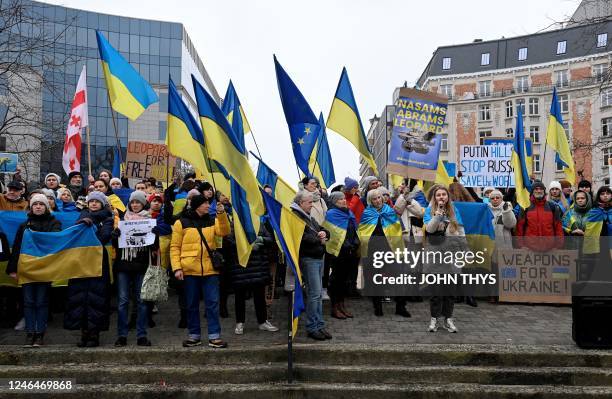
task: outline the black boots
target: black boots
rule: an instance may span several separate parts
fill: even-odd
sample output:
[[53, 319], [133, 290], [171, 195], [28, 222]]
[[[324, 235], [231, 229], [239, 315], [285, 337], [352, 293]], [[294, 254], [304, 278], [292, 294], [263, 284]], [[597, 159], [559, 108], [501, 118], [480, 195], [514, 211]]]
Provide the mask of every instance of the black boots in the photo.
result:
[[77, 344], [77, 346], [82, 348], [85, 347], [89, 348], [98, 347], [99, 345], [99, 332], [95, 331], [82, 330], [81, 337], [80, 341]]

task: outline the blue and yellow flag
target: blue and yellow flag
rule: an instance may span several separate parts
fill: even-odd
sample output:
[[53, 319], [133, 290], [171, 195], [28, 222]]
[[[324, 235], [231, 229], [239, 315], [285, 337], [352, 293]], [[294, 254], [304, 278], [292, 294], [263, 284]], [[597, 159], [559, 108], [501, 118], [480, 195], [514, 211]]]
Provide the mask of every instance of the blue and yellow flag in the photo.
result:
[[285, 206], [289, 206], [293, 201], [297, 192], [292, 186], [283, 179], [270, 167], [252, 152], [250, 153], [258, 160], [257, 179], [261, 187], [268, 185], [272, 188], [272, 197]]
[[531, 183], [526, 162], [526, 150], [524, 133], [522, 112], [520, 107], [518, 107], [515, 134], [511, 159], [515, 178], [516, 194], [517, 202], [521, 208], [526, 209], [530, 206]]
[[312, 173], [309, 167], [309, 161], [316, 144], [320, 127], [318, 120], [303, 95], [274, 56], [275, 67], [278, 87], [285, 116], [289, 129], [294, 156], [298, 167], [304, 175], [311, 177]]
[[377, 167], [368, 144], [354, 96], [347, 72], [344, 66], [327, 121], [327, 127], [333, 130], [351, 142], [373, 170], [375, 175], [378, 175]]
[[438, 165], [436, 173], [435, 182], [436, 183], [442, 184], [448, 187], [455, 180], [449, 174], [446, 166], [442, 160], [438, 158]]
[[337, 257], [345, 240], [349, 223], [353, 223], [356, 228], [357, 224], [356, 219], [352, 211], [344, 212], [337, 208], [331, 208], [326, 214], [322, 227], [326, 229], [330, 232], [330, 237], [326, 244], [326, 252]]
[[402, 227], [399, 217], [395, 212], [388, 204], [384, 204], [380, 212], [371, 206], [367, 207], [362, 214], [358, 228], [358, 233], [361, 243], [361, 247], [362, 255], [366, 255], [369, 241], [379, 222], [380, 223], [386, 239], [391, 249], [394, 250], [397, 248], [403, 249], [404, 245], [402, 235]]
[[205, 145], [204, 135], [198, 122], [180, 96], [173, 81], [169, 79], [167, 126], [166, 144], [169, 152], [174, 155], [188, 162], [198, 171], [202, 173], [209, 172], [209, 168]]
[[127, 117], [131, 120], [136, 120], [146, 109], [149, 105], [158, 101], [158, 96], [150, 85], [121, 55], [117, 50], [113, 48], [103, 35], [98, 31], [96, 31], [97, 41], [109, 97], [112, 108], [119, 113]]
[[231, 197], [234, 208], [234, 228], [238, 253], [239, 265], [246, 266], [260, 226], [260, 218], [266, 211], [260, 194], [257, 180], [248, 162], [244, 140], [240, 141], [223, 113], [214, 100], [192, 74], [192, 78], [202, 129], [206, 137], [206, 141], [215, 144], [208, 147], [208, 156], [222, 166], [231, 179]]
[[[589, 210], [586, 216], [583, 250], [584, 254], [594, 254], [600, 252], [600, 236], [608, 237], [612, 237], [612, 208], [608, 208], [604, 209], [598, 206], [595, 206]], [[606, 227], [607, 231], [601, 231]]]
[[495, 248], [495, 235], [493, 223], [493, 215], [488, 205], [484, 203], [472, 202], [454, 202], [455, 209], [460, 216], [462, 226], [463, 225], [468, 245], [474, 252], [479, 251], [483, 251], [485, 260], [483, 264], [478, 267], [490, 269], [492, 256]]
[[298, 327], [299, 317], [305, 309], [303, 293], [303, 283], [299, 260], [299, 254], [301, 241], [306, 224], [287, 207], [282, 206], [278, 201], [261, 189], [261, 194], [266, 206], [267, 214], [269, 217], [269, 221], [276, 235], [278, 242], [287, 262], [287, 266], [291, 268], [295, 277], [295, 289], [293, 293], [292, 326], [292, 335], [294, 338]]
[[575, 169], [574, 162], [567, 137], [563, 125], [561, 110], [557, 95], [556, 89], [554, 87], [546, 138], [546, 144], [556, 151], [555, 161], [563, 166], [563, 170], [568, 181], [573, 185], [575, 185]]
[[124, 170], [124, 165], [121, 161], [121, 155], [119, 151], [119, 148], [115, 147], [114, 152], [114, 157], [113, 162], [112, 173], [113, 177], [121, 178], [122, 175]]
[[117, 210], [123, 213], [127, 210], [126, 206], [123, 202], [119, 196], [114, 193], [106, 197], [112, 207]]
[[321, 113], [319, 117], [319, 126], [320, 124], [319, 136], [314, 147], [309, 160], [309, 168], [312, 172], [312, 175], [318, 178], [322, 187], [324, 188], [328, 188], [335, 183], [335, 176], [333, 164], [325, 129], [323, 114]]
[[18, 267], [19, 284], [34, 282], [50, 282], [74, 278], [97, 277], [102, 276], [103, 247], [96, 236], [94, 227], [80, 224], [58, 232], [37, 232], [27, 229], [24, 233]]
[[[225, 97], [223, 101], [221, 110], [228, 120], [236, 134], [237, 139], [241, 141], [243, 146], [245, 145], [244, 139], [244, 135], [250, 133], [251, 129], [246, 117], [240, 101], [231, 80], [230, 80]], [[240, 115], [240, 118], [234, 118], [235, 115]]]

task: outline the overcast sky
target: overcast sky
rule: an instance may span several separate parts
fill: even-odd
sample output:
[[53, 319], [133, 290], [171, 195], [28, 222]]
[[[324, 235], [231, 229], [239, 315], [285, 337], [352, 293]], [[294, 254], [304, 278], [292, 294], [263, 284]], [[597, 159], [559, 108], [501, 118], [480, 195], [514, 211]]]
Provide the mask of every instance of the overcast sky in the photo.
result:
[[[347, 68], [366, 133], [370, 118], [391, 103], [394, 88], [407, 81], [410, 86], [414, 84], [438, 46], [471, 42], [477, 38], [488, 40], [537, 32], [570, 16], [578, 4], [579, 0], [515, 0], [511, 2], [496, 0], [441, 0], [434, 2], [420, 2], [403, 0], [311, 0], [301, 1], [279, 0], [257, 1], [137, 0], [52, 0], [48, 3], [118, 15], [183, 23], [219, 93], [224, 96], [230, 77], [235, 86], [265, 161], [291, 183], [298, 179], [287, 128], [277, 88], [272, 55], [276, 54], [280, 62], [303, 93], [316, 115], [321, 111], [327, 117], [343, 65]], [[336, 179], [340, 182], [347, 176], [358, 178], [359, 162], [356, 150], [343, 138], [328, 130], [328, 137], [334, 163]], [[251, 149], [252, 139], [247, 137], [247, 143]]]

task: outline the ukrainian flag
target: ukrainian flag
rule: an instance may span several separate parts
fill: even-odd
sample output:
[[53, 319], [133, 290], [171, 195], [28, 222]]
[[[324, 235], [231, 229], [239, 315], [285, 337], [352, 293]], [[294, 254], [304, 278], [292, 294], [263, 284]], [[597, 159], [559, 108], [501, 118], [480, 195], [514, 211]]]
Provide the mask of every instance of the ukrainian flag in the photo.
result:
[[319, 122], [303, 95], [274, 56], [275, 67], [278, 87], [285, 116], [289, 129], [293, 151], [297, 166], [306, 176], [311, 177], [312, 173], [309, 167], [309, 161], [319, 137], [319, 133], [320, 127]]
[[299, 262], [299, 255], [301, 240], [306, 224], [287, 207], [283, 206], [263, 190], [261, 190], [261, 194], [265, 203], [270, 223], [276, 235], [280, 248], [284, 255], [287, 263], [295, 276], [295, 289], [293, 293], [292, 326], [291, 336], [294, 338], [298, 327], [299, 317], [305, 309], [303, 294], [303, 282]]
[[277, 174], [277, 173], [253, 153], [251, 153], [259, 162], [257, 172], [257, 179], [261, 187], [268, 184], [272, 189], [273, 193], [272, 194], [273, 198], [275, 199], [285, 206], [289, 206], [293, 201], [297, 192], [294, 188]]
[[[236, 133], [237, 139], [241, 141], [244, 147], [244, 135], [250, 133], [251, 129], [240, 101], [231, 80], [230, 80], [225, 97], [224, 96], [222, 107], [221, 109], [223, 113], [227, 118], [232, 127]], [[240, 118], [234, 118], [234, 115], [240, 115]]]
[[50, 282], [74, 278], [97, 277], [102, 276], [103, 247], [95, 234], [95, 228], [80, 224], [58, 232], [36, 232], [28, 229], [24, 232], [18, 266], [18, 276], [20, 284], [35, 282]]
[[[474, 252], [483, 250], [484, 254], [485, 262], [478, 266], [490, 270], [491, 258], [495, 248], [495, 236], [494, 227], [491, 222], [493, 215], [488, 205], [483, 203], [471, 202], [454, 202], [455, 209], [459, 215], [460, 224], [463, 225], [468, 245]], [[430, 214], [430, 210], [425, 212]]]
[[180, 96], [173, 81], [170, 78], [169, 82], [168, 103], [167, 126], [166, 144], [170, 153], [187, 161], [197, 170], [202, 173], [209, 172], [208, 161], [206, 153], [205, 142], [204, 136], [200, 125]]
[[560, 106], [557, 95], [556, 88], [554, 88], [550, 111], [549, 121], [547, 129], [546, 144], [556, 151], [556, 162], [562, 165], [567, 180], [573, 185], [575, 185], [575, 167], [568, 140], [563, 127], [563, 121]]
[[521, 208], [526, 209], [530, 206], [530, 201], [531, 183], [529, 175], [529, 171], [526, 164], [526, 150], [523, 126], [523, 120], [521, 108], [519, 106], [517, 114], [517, 121], [511, 159], [515, 177], [515, 181], [517, 202]]
[[397, 248], [403, 249], [404, 247], [402, 236], [402, 227], [399, 217], [389, 205], [385, 204], [380, 212], [371, 206], [367, 207], [362, 214], [358, 228], [358, 233], [361, 243], [362, 254], [366, 257], [368, 243], [378, 223], [380, 222], [385, 236], [390, 247], [393, 251]]
[[124, 169], [124, 165], [121, 161], [121, 153], [120, 155], [119, 150], [116, 146], [114, 150], [114, 155], [112, 171], [113, 177], [115, 177], [120, 178]]
[[376, 176], [378, 173], [377, 167], [369, 147], [356, 103], [346, 69], [344, 66], [327, 121], [327, 127], [333, 130], [345, 138], [353, 144], [361, 155], [368, 163]]
[[585, 254], [594, 254], [600, 252], [600, 239], [604, 225], [607, 225], [609, 231], [604, 232], [604, 237], [607, 233], [607, 237], [612, 236], [612, 232], [610, 226], [612, 226], [612, 208], [603, 209], [598, 206], [595, 206], [589, 210], [586, 216], [583, 250]]
[[98, 46], [108, 92], [112, 108], [119, 113], [127, 117], [132, 121], [137, 119], [146, 109], [149, 105], [158, 101], [158, 96], [150, 85], [121, 55], [117, 50], [113, 48], [110, 44], [100, 32], [96, 31]]
[[400, 187], [403, 183], [405, 178], [399, 175], [392, 174], [388, 174], [388, 180], [391, 186], [391, 187], [396, 188]]
[[454, 178], [450, 176], [446, 167], [444, 163], [441, 159], [438, 159], [438, 164], [436, 174], [435, 183], [443, 184], [447, 187], [452, 183], [453, 183]]
[[313, 171], [313, 175], [318, 178], [323, 188], [328, 188], [335, 183], [335, 176], [333, 164], [326, 133], [325, 130], [325, 125], [322, 112], [319, 118], [320, 131], [318, 139], [312, 152], [309, 161], [309, 170]]
[[335, 208], [329, 210], [326, 214], [325, 220], [322, 226], [330, 232], [330, 238], [326, 244], [326, 252], [337, 257], [345, 240], [349, 223], [353, 223], [356, 227], [357, 225], [355, 216], [351, 210], [347, 213]]

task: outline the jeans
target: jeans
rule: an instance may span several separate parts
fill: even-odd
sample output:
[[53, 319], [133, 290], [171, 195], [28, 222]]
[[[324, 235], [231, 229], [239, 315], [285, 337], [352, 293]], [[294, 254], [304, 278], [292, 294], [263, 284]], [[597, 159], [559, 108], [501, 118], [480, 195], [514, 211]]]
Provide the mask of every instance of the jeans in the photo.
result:
[[455, 297], [451, 296], [431, 296], [430, 299], [430, 309], [431, 317], [440, 318], [438, 317], [443, 316], [446, 318], [452, 318], [454, 309]]
[[144, 273], [139, 273], [117, 272], [118, 301], [118, 337], [127, 337], [129, 328], [128, 327], [129, 310], [130, 294], [133, 290], [137, 305], [137, 318], [136, 322], [137, 338], [147, 337], [148, 309], [146, 302], [141, 301], [140, 294]]
[[204, 299], [206, 314], [208, 335], [208, 339], [211, 340], [220, 338], [221, 327], [219, 320], [219, 275], [213, 275], [209, 276], [184, 276], [184, 285], [187, 313], [187, 321], [189, 338], [194, 339], [201, 339], [201, 331], [199, 310], [200, 294]]
[[304, 257], [300, 259], [303, 275], [305, 276], [307, 287], [307, 301], [306, 305], [307, 321], [306, 328], [308, 332], [314, 332], [324, 328], [322, 298], [321, 292], [322, 290], [322, 281], [324, 266], [324, 262], [322, 258], [320, 259]]
[[27, 333], [44, 333], [47, 328], [49, 305], [49, 289], [51, 285], [50, 283], [37, 282], [33, 283], [27, 283], [22, 285], [24, 305], [24, 314], [26, 325], [25, 329]]
[[[256, 285], [252, 287], [253, 300], [254, 302], [256, 316], [258, 324], [263, 324], [267, 319], [267, 311], [265, 294], [266, 286], [262, 285]], [[235, 289], [235, 303], [236, 323], [245, 323], [245, 307], [246, 299], [245, 299], [248, 289], [245, 288]]]

